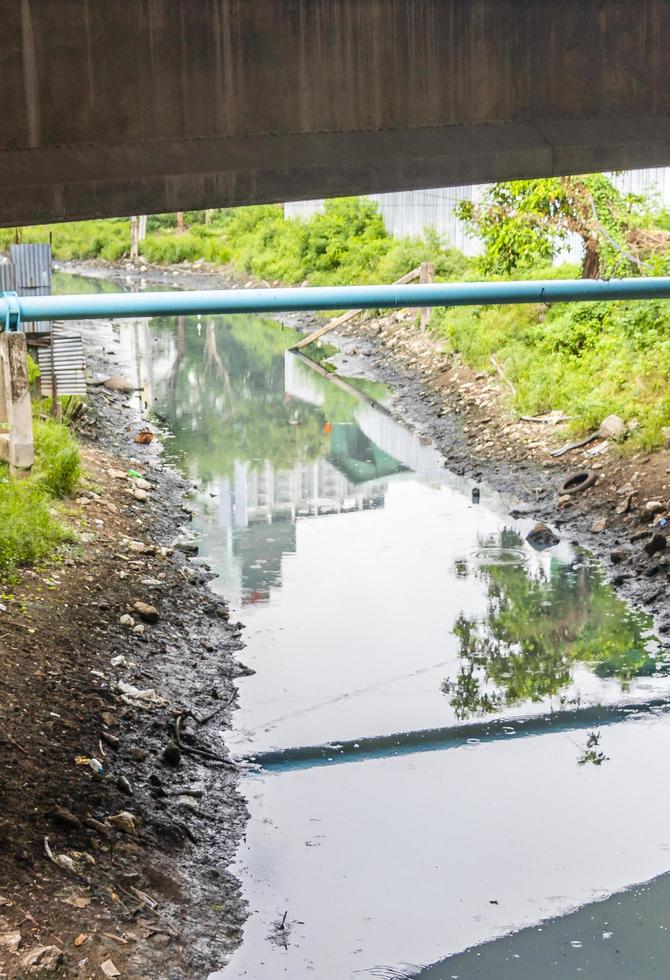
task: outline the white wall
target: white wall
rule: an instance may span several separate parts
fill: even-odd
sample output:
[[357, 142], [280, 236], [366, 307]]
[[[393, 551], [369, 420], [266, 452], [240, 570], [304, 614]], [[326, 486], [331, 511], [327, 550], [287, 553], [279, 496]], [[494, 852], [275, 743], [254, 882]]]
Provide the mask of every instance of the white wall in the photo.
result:
[[[450, 244], [468, 255], [480, 254], [482, 250], [480, 242], [467, 234], [463, 224], [454, 213], [455, 206], [462, 199], [477, 200], [489, 185], [464, 185], [464, 186], [381, 194], [372, 194], [367, 197], [377, 202], [388, 230], [397, 237], [421, 235], [426, 228], [434, 227]], [[612, 175], [615, 184], [624, 192], [650, 195], [655, 194], [660, 204], [670, 207], [670, 168], [628, 171]], [[324, 207], [324, 200], [285, 203], [284, 210], [286, 218], [306, 218]], [[582, 250], [581, 240], [574, 236], [557, 257], [557, 261], [580, 261]]]

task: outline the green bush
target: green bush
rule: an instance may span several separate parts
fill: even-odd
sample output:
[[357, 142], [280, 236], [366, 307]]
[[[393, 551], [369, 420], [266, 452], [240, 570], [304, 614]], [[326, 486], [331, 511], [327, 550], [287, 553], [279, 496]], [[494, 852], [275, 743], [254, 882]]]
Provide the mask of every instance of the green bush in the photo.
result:
[[496, 371], [490, 358], [494, 356], [515, 388], [514, 405], [521, 414], [539, 414], [556, 408], [573, 417], [571, 427], [575, 433], [583, 434], [595, 430], [606, 415], [616, 413], [625, 420], [640, 423], [630, 445], [652, 448], [663, 443], [662, 427], [670, 425], [670, 397], [667, 393], [667, 380], [670, 373], [670, 310], [661, 302], [639, 301], [635, 302], [558, 304], [548, 306], [491, 307], [435, 309], [430, 326], [453, 353], [457, 352], [477, 370]]

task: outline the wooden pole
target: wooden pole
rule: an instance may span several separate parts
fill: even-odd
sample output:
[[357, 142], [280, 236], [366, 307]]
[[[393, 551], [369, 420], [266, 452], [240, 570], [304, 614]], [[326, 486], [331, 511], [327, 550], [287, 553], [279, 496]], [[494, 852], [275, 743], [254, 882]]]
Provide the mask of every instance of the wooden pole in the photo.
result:
[[[420, 283], [424, 284], [433, 283], [435, 275], [435, 268], [433, 263], [425, 262], [420, 265]], [[421, 308], [420, 323], [421, 330], [427, 329], [431, 314], [431, 308]]]
[[139, 221], [138, 216], [135, 215], [130, 217], [130, 262], [136, 262], [139, 257]]
[[[311, 343], [362, 313], [362, 309], [353, 309], [331, 320], [324, 326], [318, 329], [301, 340], [290, 348], [290, 350], [300, 350]], [[417, 267], [393, 283], [393, 285], [402, 285], [410, 283], [420, 277], [422, 267]]]

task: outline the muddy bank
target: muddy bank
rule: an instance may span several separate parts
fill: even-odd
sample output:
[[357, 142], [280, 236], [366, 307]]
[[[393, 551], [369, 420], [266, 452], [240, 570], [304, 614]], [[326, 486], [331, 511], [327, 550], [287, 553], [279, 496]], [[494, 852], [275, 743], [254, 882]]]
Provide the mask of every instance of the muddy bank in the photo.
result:
[[[67, 977], [126, 976], [136, 978], [206, 977], [240, 941], [245, 912], [238, 885], [227, 870], [245, 826], [246, 812], [221, 734], [234, 710], [242, 627], [230, 621], [225, 603], [210, 591], [208, 570], [193, 556], [172, 547], [189, 520], [181, 505], [186, 483], [161, 464], [157, 438], [145, 445], [134, 440], [146, 425], [123, 392], [92, 385], [88, 407], [79, 424], [86, 474], [78, 499], [65, 502], [66, 517], [81, 538], [59, 560], [23, 573], [0, 597], [0, 794], [0, 976], [57, 975]], [[91, 347], [88, 352], [89, 370], [112, 374], [107, 356]], [[128, 470], [141, 474], [141, 481], [128, 476]]]

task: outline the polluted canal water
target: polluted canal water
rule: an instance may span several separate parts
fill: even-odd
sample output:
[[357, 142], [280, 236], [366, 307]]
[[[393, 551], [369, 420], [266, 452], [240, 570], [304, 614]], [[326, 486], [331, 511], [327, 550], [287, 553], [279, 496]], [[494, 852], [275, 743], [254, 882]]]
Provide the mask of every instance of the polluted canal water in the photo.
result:
[[[323, 364], [286, 352], [298, 334], [269, 320], [241, 317], [111, 323], [110, 339], [167, 432], [166, 453], [192, 482], [193, 534], [217, 577], [213, 584], [246, 626], [243, 659], [256, 673], [239, 681], [240, 701], [228, 742], [235, 756], [249, 763], [241, 779], [251, 816], [234, 871], [250, 908], [242, 945], [214, 978], [346, 980], [353, 977], [494, 978], [662, 976], [670, 917], [658, 913], [670, 888], [663, 875], [670, 869], [669, 665], [644, 616], [628, 609], [614, 594], [596, 563], [565, 541], [537, 551], [525, 539], [533, 522], [509, 517], [510, 500], [450, 472], [437, 451], [392, 417], [390, 391], [370, 380], [329, 376]], [[631, 914], [646, 927], [631, 931]]]

